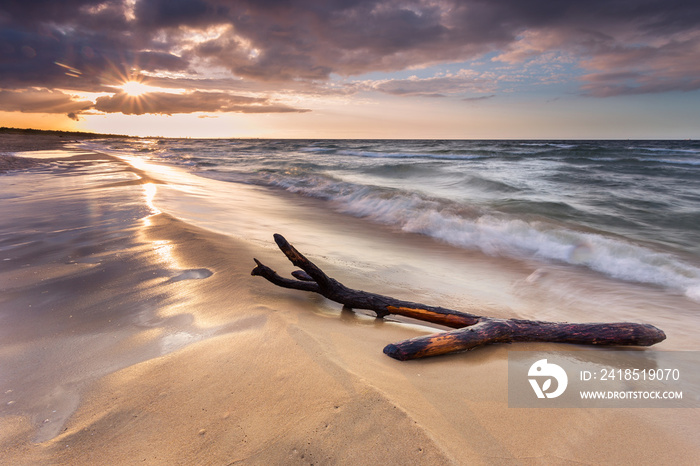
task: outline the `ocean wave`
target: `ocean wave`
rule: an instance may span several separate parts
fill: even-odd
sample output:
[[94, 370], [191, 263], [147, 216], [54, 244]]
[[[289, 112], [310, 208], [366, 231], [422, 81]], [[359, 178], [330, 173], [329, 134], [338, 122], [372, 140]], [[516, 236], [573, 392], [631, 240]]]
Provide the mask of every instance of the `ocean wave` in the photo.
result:
[[331, 148], [315, 147], [307, 147], [309, 148], [304, 148], [300, 149], [301, 152], [316, 153], [330, 153], [335, 152], [335, 149]]
[[[583, 164], [591, 162], [615, 165], [642, 166], [650, 162], [656, 164], [685, 165], [691, 165], [696, 166], [700, 165], [700, 159], [692, 158], [667, 158], [655, 157], [633, 156], [622, 156], [618, 155], [614, 156], [588, 156], [577, 154], [573, 156], [570, 155], [562, 158], [556, 157], [552, 160], [572, 164], [578, 163]], [[646, 168], [652, 169], [656, 169], [656, 165], [650, 165]]]
[[337, 152], [340, 155], [373, 158], [391, 158], [400, 159], [423, 158], [450, 160], [472, 160], [488, 158], [488, 155], [478, 154], [435, 153], [421, 153], [399, 152], [378, 152], [370, 151], [348, 150], [341, 150]]
[[693, 154], [700, 154], [700, 149], [683, 149], [667, 147], [629, 147], [626, 149], [633, 150], [640, 150], [654, 152], [672, 152], [686, 154], [686, 153]]
[[574, 149], [580, 146], [577, 144], [558, 143], [552, 142], [532, 142], [530, 143], [521, 143], [520, 145], [528, 147], [551, 147], [559, 149]]
[[297, 179], [271, 176], [266, 180], [269, 184], [281, 187], [289, 191], [330, 201], [339, 212], [394, 226], [406, 232], [425, 235], [458, 247], [481, 251], [490, 255], [561, 262], [577, 266], [583, 266], [613, 278], [634, 282], [652, 284], [682, 291], [689, 297], [700, 301], [700, 268], [687, 264], [672, 254], [656, 251], [620, 238], [566, 228], [549, 222], [528, 220], [512, 215], [488, 211], [474, 207], [464, 206], [448, 200], [428, 198], [415, 193], [392, 189], [355, 185], [323, 176], [309, 176]]
[[[413, 233], [422, 234], [453, 245], [493, 255], [562, 263], [585, 267], [617, 279], [653, 284], [680, 291], [700, 302], [700, 269], [683, 261], [682, 257], [697, 258], [696, 185], [693, 166], [700, 163], [693, 155], [653, 152], [624, 147], [627, 143], [493, 142], [400, 142], [362, 141], [358, 142], [228, 141], [219, 142], [178, 140], [162, 142], [134, 140], [118, 141], [87, 142], [97, 150], [132, 155], [142, 148], [158, 148], [153, 152], [140, 152], [139, 157], [185, 166], [203, 176], [231, 182], [265, 185], [324, 200], [337, 211]], [[661, 252], [652, 244], [661, 244], [676, 248], [683, 257]], [[625, 237], [649, 240], [645, 245]], [[597, 233], [586, 230], [584, 225], [596, 229]], [[573, 148], [556, 147], [565, 144]]]
[[700, 160], [696, 159], [670, 159], [648, 158], [637, 158], [638, 161], [643, 162], [651, 162], [667, 164], [688, 165], [696, 166], [700, 166]]
[[343, 211], [384, 223], [397, 225], [404, 231], [426, 235], [459, 247], [480, 250], [488, 255], [551, 260], [586, 267], [614, 278], [634, 282], [654, 284], [683, 291], [690, 297], [700, 298], [695, 293], [700, 290], [700, 269], [684, 263], [673, 255], [659, 252], [617, 238], [555, 227], [544, 222], [525, 220], [508, 216], [487, 214], [472, 218], [454, 214], [447, 209], [439, 210], [420, 200], [400, 196], [392, 199], [361, 197], [351, 201], [345, 200]]

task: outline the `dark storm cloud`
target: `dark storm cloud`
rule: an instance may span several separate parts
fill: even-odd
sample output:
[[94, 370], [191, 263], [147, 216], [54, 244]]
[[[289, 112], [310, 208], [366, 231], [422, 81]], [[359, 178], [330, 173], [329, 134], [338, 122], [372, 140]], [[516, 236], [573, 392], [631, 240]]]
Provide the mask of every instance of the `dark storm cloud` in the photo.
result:
[[43, 22], [53, 22], [60, 24], [73, 19], [83, 11], [92, 7], [97, 7], [100, 5], [111, 6], [119, 6], [123, 2], [113, 2], [98, 0], [63, 0], [59, 1], [53, 0], [4, 0], [0, 8], [0, 14], [3, 19], [9, 20], [14, 24], [22, 24], [32, 28]]
[[[202, 0], [141, 0], [136, 3], [134, 14], [139, 24], [149, 29], [166, 27], [177, 28], [182, 26], [195, 27], [216, 24], [228, 21], [229, 8], [225, 3], [209, 2]], [[227, 2], [235, 4], [237, 2]]]
[[[227, 69], [232, 80], [240, 79], [272, 92], [284, 86], [294, 87], [303, 82], [322, 93], [331, 76], [356, 76], [368, 72], [401, 70], [441, 63], [466, 61], [494, 52], [498, 60], [516, 65], [554, 51], [570, 54], [583, 72], [582, 93], [596, 96], [698, 89], [700, 38], [700, 5], [697, 1], [625, 0], [551, 0], [333, 0], [322, 2], [311, 0], [135, 0], [64, 0], [5, 1], [0, 4], [0, 88], [9, 89], [39, 88], [105, 91], [119, 79], [140, 70], [163, 78], [176, 71], [190, 82], [203, 82], [209, 69]], [[435, 82], [385, 83], [380, 91], [401, 95], [442, 95]], [[210, 102], [204, 101], [201, 108], [210, 108]]]
[[[228, 68], [237, 75], [255, 79], [326, 79], [330, 74], [355, 75], [372, 71], [391, 71], [440, 62], [461, 61], [495, 50], [517, 47], [523, 34], [528, 31], [560, 36], [560, 41], [551, 46], [571, 50], [582, 57], [596, 56], [601, 45], [631, 48], [644, 44], [678, 40], [673, 36], [696, 31], [700, 20], [700, 8], [691, 2], [633, 1], [626, 0], [600, 1], [492, 0], [488, 2], [474, 1], [380, 1], [312, 2], [256, 2], [238, 2], [229, 12], [232, 32], [199, 45], [194, 51], [214, 63]], [[610, 44], [601, 44], [598, 37], [609, 37]]]
[[475, 17], [461, 23], [453, 21], [459, 10], [449, 5], [424, 5], [419, 2], [380, 2], [358, 1], [346, 2], [309, 3], [306, 7], [298, 7], [302, 2], [294, 2], [292, 7], [285, 3], [263, 2], [237, 3], [238, 8], [231, 11], [233, 28], [230, 33], [200, 44], [193, 52], [213, 63], [228, 68], [236, 75], [259, 80], [283, 80], [294, 79], [325, 80], [333, 73], [348, 76], [374, 71], [393, 71], [413, 66], [472, 57], [498, 43], [505, 44], [514, 37], [502, 28], [482, 28]]
[[[5, 88], [37, 86], [99, 91], [104, 90], [103, 85], [109, 82], [110, 76], [116, 72], [123, 73], [127, 68], [124, 64], [125, 56], [129, 62], [134, 62], [134, 53], [122, 39], [102, 32], [85, 30], [75, 31], [50, 28], [35, 31], [12, 28], [2, 28], [0, 32], [0, 53], [2, 57], [0, 64], [0, 85]], [[56, 63], [64, 64], [77, 71], [78, 77], [66, 74], [66, 69]]]
[[183, 71], [187, 69], [189, 65], [187, 61], [181, 57], [167, 52], [144, 51], [137, 54], [134, 63], [139, 69], [147, 71], [161, 71], [165, 70], [170, 71]]

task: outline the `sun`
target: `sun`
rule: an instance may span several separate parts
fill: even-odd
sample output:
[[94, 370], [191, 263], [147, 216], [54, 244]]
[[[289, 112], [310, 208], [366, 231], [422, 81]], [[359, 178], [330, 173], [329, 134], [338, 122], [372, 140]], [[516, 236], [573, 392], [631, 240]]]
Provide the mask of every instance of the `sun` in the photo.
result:
[[152, 92], [153, 88], [138, 81], [128, 81], [120, 86], [121, 90], [130, 96], [135, 97], [140, 96], [148, 92]]

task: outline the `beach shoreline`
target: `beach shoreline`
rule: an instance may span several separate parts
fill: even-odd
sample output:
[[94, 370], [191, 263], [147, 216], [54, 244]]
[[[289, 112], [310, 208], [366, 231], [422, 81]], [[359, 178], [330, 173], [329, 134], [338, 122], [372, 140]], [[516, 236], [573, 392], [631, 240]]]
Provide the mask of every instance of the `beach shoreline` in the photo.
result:
[[[350, 313], [318, 296], [280, 289], [250, 274], [255, 256], [266, 264], [283, 267], [285, 260], [275, 248], [199, 228], [158, 209], [159, 188], [168, 193], [168, 181], [109, 155], [38, 144], [32, 149], [57, 151], [30, 169], [14, 170], [2, 176], [4, 225], [0, 238], [3, 325], [0, 358], [3, 366], [0, 451], [9, 464], [207, 463], [279, 464], [382, 463], [392, 464], [553, 463], [689, 463], [700, 454], [692, 433], [698, 428], [697, 410], [571, 409], [508, 409], [507, 390], [507, 353], [516, 347], [495, 346], [449, 357], [403, 363], [386, 358], [381, 351], [385, 344], [431, 331]], [[522, 344], [517, 349], [560, 349], [555, 345]], [[374, 284], [350, 269], [351, 279], [366, 287]], [[339, 265], [322, 257], [314, 258], [337, 273]]]

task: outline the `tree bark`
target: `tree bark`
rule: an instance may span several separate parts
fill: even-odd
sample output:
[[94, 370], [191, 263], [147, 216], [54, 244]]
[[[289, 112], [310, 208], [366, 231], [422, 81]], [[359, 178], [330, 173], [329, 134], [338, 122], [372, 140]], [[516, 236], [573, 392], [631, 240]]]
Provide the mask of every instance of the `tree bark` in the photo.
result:
[[646, 324], [624, 323], [566, 323], [505, 319], [484, 318], [478, 324], [450, 331], [414, 338], [386, 346], [383, 351], [392, 358], [400, 360], [407, 360], [469, 350], [488, 344], [518, 342], [550, 342], [608, 346], [618, 345], [649, 346], [665, 339], [665, 334], [656, 327]]
[[469, 350], [486, 344], [528, 341], [533, 342], [553, 342], [595, 345], [618, 345], [649, 346], [664, 340], [666, 336], [663, 331], [651, 325], [634, 323], [582, 323], [548, 322], [513, 319], [499, 319], [475, 315], [454, 310], [400, 300], [390, 297], [349, 288], [327, 275], [323, 271], [295, 249], [282, 235], [275, 234], [274, 239], [279, 248], [294, 265], [302, 269], [292, 272], [295, 280], [282, 277], [273, 270], [254, 258], [256, 266], [250, 274], [260, 276], [280, 287], [314, 292], [349, 308], [373, 310], [379, 319], [391, 314], [404, 316], [456, 329], [386, 345], [384, 353], [395, 359], [406, 360]]

